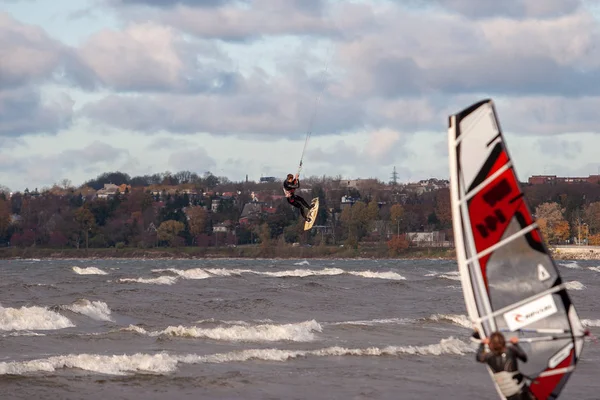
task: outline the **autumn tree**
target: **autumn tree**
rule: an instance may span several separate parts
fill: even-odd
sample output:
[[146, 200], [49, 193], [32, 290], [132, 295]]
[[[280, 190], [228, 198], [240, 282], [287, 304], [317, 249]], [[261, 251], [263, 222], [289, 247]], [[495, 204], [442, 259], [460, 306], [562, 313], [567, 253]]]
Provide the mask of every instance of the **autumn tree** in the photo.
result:
[[11, 219], [10, 218], [10, 206], [9, 201], [4, 199], [0, 199], [0, 239], [4, 238], [7, 234]]
[[350, 207], [346, 207], [341, 213], [340, 220], [346, 229], [347, 237], [347, 243], [349, 244], [356, 245], [367, 232], [368, 223], [366, 210], [367, 206], [364, 202], [358, 201]]
[[450, 193], [448, 188], [444, 188], [437, 191], [435, 197], [435, 214], [437, 218], [439, 224], [442, 229], [452, 227], [452, 217], [450, 197]]
[[588, 226], [590, 234], [594, 235], [600, 233], [600, 202], [593, 202], [586, 206], [584, 210], [584, 218]]
[[158, 240], [169, 243], [170, 246], [175, 246], [179, 244], [181, 239], [178, 235], [186, 228], [182, 222], [173, 220], [168, 220], [161, 223], [157, 231]]
[[537, 218], [537, 222], [544, 238], [549, 243], [554, 243], [558, 241], [562, 241], [568, 239], [569, 235], [569, 223], [565, 220], [563, 215], [564, 209], [561, 209], [558, 203], [553, 202], [551, 203], [543, 203], [537, 207], [535, 213]]
[[74, 214], [74, 218], [77, 224], [77, 228], [78, 228], [76, 245], [79, 249], [79, 239], [82, 232], [86, 239], [86, 249], [88, 246], [89, 238], [89, 234], [91, 230], [95, 227], [95, 218], [92, 212], [88, 209], [84, 207], [80, 207], [80, 208], [76, 210]]
[[268, 224], [264, 223], [259, 226], [258, 230], [258, 234], [260, 239], [261, 247], [266, 248], [270, 246], [271, 244], [271, 231]]
[[208, 218], [208, 214], [206, 210], [199, 206], [194, 206], [186, 209], [186, 212], [188, 220], [189, 231], [194, 241], [195, 241], [197, 237], [206, 232]]
[[397, 233], [399, 236], [399, 225], [400, 221], [404, 215], [404, 208], [399, 204], [394, 204], [390, 209], [390, 221], [394, 224], [397, 229], [398, 233]]

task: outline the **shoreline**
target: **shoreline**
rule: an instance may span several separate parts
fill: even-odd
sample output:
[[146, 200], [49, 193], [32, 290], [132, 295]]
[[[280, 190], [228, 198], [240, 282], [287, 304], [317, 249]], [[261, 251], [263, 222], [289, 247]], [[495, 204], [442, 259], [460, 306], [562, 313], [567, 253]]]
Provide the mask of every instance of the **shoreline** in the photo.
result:
[[[428, 247], [410, 248], [398, 254], [390, 254], [386, 246], [366, 246], [355, 249], [336, 246], [295, 247], [287, 245], [262, 247], [252, 245], [233, 247], [194, 247], [141, 249], [137, 248], [109, 248], [81, 249], [60, 249], [33, 247], [23, 248], [0, 248], [0, 260], [47, 259], [67, 260], [76, 259], [221, 259], [345, 259], [420, 260], [425, 259], [456, 260], [455, 248]], [[560, 246], [549, 248], [550, 253], [555, 260], [600, 260], [600, 246]]]
[[297, 247], [286, 245], [284, 246], [270, 246], [266, 247], [254, 246], [222, 247], [207, 247], [155, 248], [149, 249], [127, 248], [110, 248], [82, 249], [58, 249], [34, 247], [22, 248], [0, 248], [0, 260], [39, 259], [185, 259], [358, 259], [441, 259], [452, 260], [456, 258], [454, 248], [412, 248], [398, 254], [390, 254], [386, 246], [378, 246], [360, 247], [356, 249], [330, 246]]

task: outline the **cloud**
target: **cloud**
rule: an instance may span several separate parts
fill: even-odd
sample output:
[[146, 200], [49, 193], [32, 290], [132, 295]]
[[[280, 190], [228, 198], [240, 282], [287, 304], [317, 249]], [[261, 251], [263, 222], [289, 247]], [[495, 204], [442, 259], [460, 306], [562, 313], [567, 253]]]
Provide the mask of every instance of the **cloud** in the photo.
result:
[[163, 130], [178, 133], [208, 132], [212, 134], [273, 136], [287, 136], [304, 137], [312, 114], [317, 111], [313, 133], [318, 134], [333, 134], [341, 131], [355, 129], [363, 125], [365, 111], [358, 102], [325, 96], [319, 103], [315, 102], [316, 93], [291, 85], [287, 82], [267, 83], [257, 78], [244, 81], [239, 92], [235, 96], [219, 95], [212, 96], [204, 95], [189, 96], [166, 94], [138, 97], [112, 95], [83, 107], [81, 114], [90, 119], [117, 127], [149, 133], [155, 133]]
[[[543, 1], [531, 0], [505, 0], [501, 1], [491, 0], [434, 0], [438, 5], [447, 10], [458, 13], [471, 18], [485, 18], [500, 17], [523, 18], [546, 18], [553, 17], [570, 13], [576, 10], [580, 7], [582, 2], [579, 0], [547, 0]], [[422, 0], [424, 5], [426, 1], [431, 5], [431, 0]]]
[[174, 7], [180, 5], [185, 5], [199, 7], [214, 7], [235, 1], [233, 0], [110, 0], [109, 3], [114, 6], [147, 5], [145, 6], [164, 8]]
[[406, 147], [406, 141], [404, 135], [391, 129], [380, 129], [349, 137], [342, 141], [341, 140], [327, 148], [312, 146], [306, 156], [307, 163], [320, 163], [330, 165], [350, 167], [354, 167], [358, 170], [376, 166], [388, 166], [394, 164], [398, 159], [402, 159], [408, 156], [410, 152]]
[[[219, 61], [225, 58], [214, 46], [204, 43], [184, 41], [180, 34], [168, 27], [159, 25], [153, 22], [128, 25], [122, 32], [106, 29], [91, 36], [78, 51], [81, 62], [94, 73], [98, 82], [101, 86], [121, 91], [177, 91], [182, 92], [235, 90], [236, 75], [219, 68]], [[200, 63], [198, 59], [199, 55], [212, 59], [212, 63]]]
[[0, 162], [0, 172], [8, 173], [23, 177], [21, 182], [26, 181], [32, 190], [35, 186], [41, 187], [56, 182], [62, 177], [73, 176], [73, 171], [90, 176], [102, 172], [113, 170], [115, 163], [132, 161], [128, 151], [124, 149], [120, 149], [105, 143], [95, 141], [80, 149], [68, 149], [55, 154], [45, 155], [38, 154], [21, 157], [6, 155], [0, 157], [4, 162]]
[[213, 169], [218, 163], [211, 157], [208, 154], [204, 148], [198, 147], [193, 149], [175, 152], [170, 155], [168, 161], [169, 165], [178, 171], [186, 170], [191, 171], [195, 171], [201, 173]]
[[600, 96], [573, 98], [567, 98], [555, 96], [550, 97], [526, 96], [514, 99], [506, 99], [498, 101], [497, 108], [504, 130], [509, 131], [542, 136], [573, 132], [598, 132], [600, 101]]
[[[162, 22], [202, 38], [216, 38], [234, 41], [256, 39], [266, 35], [331, 35], [339, 32], [326, 17], [330, 6], [327, 0], [289, 0], [215, 1], [162, 1], [140, 0], [126, 1], [122, 0], [110, 2], [121, 17], [127, 20], [139, 21], [149, 19]], [[149, 8], [129, 7], [133, 5], [155, 6]]]
[[42, 133], [54, 133], [69, 126], [72, 120], [73, 112], [73, 102], [69, 96], [64, 93], [53, 98], [44, 101], [41, 97], [39, 92], [32, 88], [23, 88], [0, 91], [0, 136], [7, 136], [12, 137], [29, 134]]
[[578, 142], [563, 140], [558, 140], [550, 138], [546, 138], [544, 139], [539, 139], [536, 144], [544, 155], [548, 157], [554, 158], [558, 158], [575, 159], [581, 154], [582, 150], [582, 143]]
[[41, 28], [19, 22], [12, 18], [9, 14], [0, 12], [0, 48], [2, 52], [0, 59], [0, 89], [7, 88], [12, 88], [28, 84], [39, 83], [50, 78], [60, 65], [63, 46], [49, 37]]

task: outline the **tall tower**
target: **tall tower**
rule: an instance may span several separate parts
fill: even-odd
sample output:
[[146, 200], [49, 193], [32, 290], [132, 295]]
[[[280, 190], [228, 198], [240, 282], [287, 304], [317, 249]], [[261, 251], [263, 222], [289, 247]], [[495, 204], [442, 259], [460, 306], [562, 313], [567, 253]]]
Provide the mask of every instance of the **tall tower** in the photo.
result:
[[394, 185], [397, 185], [398, 177], [397, 170], [396, 172], [396, 168], [394, 165], [393, 171], [391, 177], [391, 181], [390, 183]]

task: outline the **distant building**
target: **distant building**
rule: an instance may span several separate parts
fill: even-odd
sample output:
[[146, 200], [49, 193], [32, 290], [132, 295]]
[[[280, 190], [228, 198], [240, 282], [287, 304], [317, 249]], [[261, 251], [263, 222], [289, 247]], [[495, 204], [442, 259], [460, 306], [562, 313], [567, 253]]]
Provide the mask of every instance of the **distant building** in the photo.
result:
[[260, 183], [275, 182], [276, 182], [277, 178], [275, 177], [261, 177], [260, 179]]
[[528, 178], [528, 183], [532, 185], [545, 184], [568, 183], [570, 184], [575, 183], [589, 183], [596, 184], [600, 183], [600, 175], [590, 175], [587, 177], [559, 177], [555, 175], [534, 175]]
[[98, 198], [105, 199], [111, 198], [116, 196], [116, 195], [119, 191], [119, 186], [110, 183], [108, 184], [104, 184], [104, 187], [96, 192], [96, 195]]

